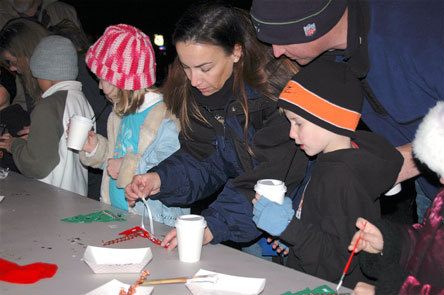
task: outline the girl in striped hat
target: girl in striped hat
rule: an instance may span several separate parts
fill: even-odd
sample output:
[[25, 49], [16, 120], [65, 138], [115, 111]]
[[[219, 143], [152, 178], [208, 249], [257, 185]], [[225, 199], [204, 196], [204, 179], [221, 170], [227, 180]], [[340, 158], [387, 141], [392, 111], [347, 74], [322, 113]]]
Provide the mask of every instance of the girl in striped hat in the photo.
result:
[[[143, 203], [139, 202], [133, 208], [129, 207], [125, 197], [124, 187], [131, 182], [134, 175], [145, 172], [155, 166], [179, 148], [178, 133], [180, 129], [178, 121], [167, 109], [163, 101], [163, 96], [154, 86], [156, 75], [156, 64], [154, 52], [149, 37], [141, 31], [134, 27], [126, 24], [119, 24], [107, 28], [104, 33], [89, 49], [86, 55], [86, 62], [89, 68], [100, 80], [99, 85], [110, 102], [114, 103], [113, 111], [108, 118], [107, 139], [91, 131], [80, 155], [83, 164], [104, 170], [101, 189], [101, 201], [118, 208], [136, 213], [142, 214], [144, 209]], [[189, 213], [189, 209], [168, 207], [164, 206], [161, 202], [149, 199], [148, 201], [154, 220], [170, 225], [174, 225], [175, 218], [180, 215]]]

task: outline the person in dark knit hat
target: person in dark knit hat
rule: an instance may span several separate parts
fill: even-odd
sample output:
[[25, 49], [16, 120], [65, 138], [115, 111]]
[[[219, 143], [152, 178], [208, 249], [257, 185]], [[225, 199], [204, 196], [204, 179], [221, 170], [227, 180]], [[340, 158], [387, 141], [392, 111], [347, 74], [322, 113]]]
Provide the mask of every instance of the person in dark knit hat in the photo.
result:
[[436, 102], [444, 100], [444, 59], [440, 58], [442, 50], [442, 42], [437, 42], [444, 34], [444, 27], [441, 20], [444, 9], [444, 1], [376, 1], [354, 0], [253, 0], [250, 12], [257, 36], [261, 41], [272, 44], [274, 55], [278, 57], [284, 55], [304, 66], [318, 58], [326, 58], [347, 63], [352, 71], [361, 79], [361, 84], [365, 93], [362, 115], [363, 122], [374, 132], [383, 136], [401, 152], [404, 158], [404, 164], [397, 182], [415, 178], [417, 214], [419, 223], [439, 189], [438, 180], [434, 174], [422, 174], [412, 157], [412, 141], [421, 119]]
[[[369, 132], [356, 130], [359, 121], [363, 96], [358, 79], [348, 71], [345, 64], [322, 60], [318, 60], [305, 67], [293, 77], [282, 91], [277, 104], [283, 109], [291, 125], [290, 136], [310, 159], [304, 180], [296, 191], [290, 192], [282, 206], [258, 195], [254, 201], [253, 220], [259, 228], [278, 238], [289, 247], [287, 265], [297, 270], [334, 282], [339, 280], [349, 255], [347, 248], [355, 231], [354, 222], [358, 216], [364, 216], [370, 220], [380, 220], [379, 196], [394, 185], [402, 164], [402, 157], [393, 146], [380, 137]], [[353, 287], [358, 281], [371, 282], [359, 269], [356, 259], [353, 263], [344, 281], [344, 286]]]
[[56, 35], [43, 38], [36, 47], [30, 59], [30, 67], [32, 74], [37, 80], [42, 93], [42, 100], [37, 102], [31, 116], [31, 124], [28, 139], [15, 138], [8, 134], [3, 136], [0, 146], [12, 153], [15, 164], [24, 175], [38, 179], [43, 182], [86, 196], [87, 192], [87, 170], [80, 162], [78, 153], [68, 149], [66, 145], [67, 127], [70, 118], [75, 115], [91, 118], [95, 115], [92, 109], [82, 92], [82, 83], [75, 81], [78, 75], [77, 56], [76, 49], [69, 39]]
[[360, 256], [360, 266], [365, 273], [378, 279], [375, 285], [370, 285], [360, 281], [356, 286], [353, 293], [357, 295], [384, 294], [444, 294], [444, 254], [442, 250], [444, 246], [444, 157], [443, 149], [444, 143], [444, 102], [438, 102], [426, 115], [419, 126], [413, 142], [413, 151], [416, 158], [440, 178], [441, 188], [434, 200], [422, 223], [412, 225], [396, 224], [386, 220], [381, 220], [373, 224], [362, 218], [358, 218], [356, 225], [359, 230], [354, 236], [349, 246], [350, 251], [360, 236], [360, 241], [356, 248], [356, 252], [364, 251]]

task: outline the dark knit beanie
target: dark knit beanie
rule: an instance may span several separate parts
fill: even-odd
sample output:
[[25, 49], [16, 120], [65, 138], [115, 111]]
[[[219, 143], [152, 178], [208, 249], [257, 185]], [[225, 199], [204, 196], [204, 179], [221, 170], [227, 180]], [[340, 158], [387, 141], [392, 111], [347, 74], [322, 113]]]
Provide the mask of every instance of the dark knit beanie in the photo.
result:
[[253, 0], [252, 6], [250, 11], [253, 23], [256, 30], [258, 39], [266, 43], [280, 45], [305, 43], [310, 42], [319, 38], [331, 30], [338, 22], [344, 13], [347, 5], [347, 0]]
[[294, 113], [315, 124], [334, 133], [351, 137], [353, 136], [360, 119], [363, 100], [363, 94], [360, 81], [352, 73], [344, 63], [338, 63], [319, 58], [301, 69], [287, 84], [281, 93], [278, 102], [279, 106]]

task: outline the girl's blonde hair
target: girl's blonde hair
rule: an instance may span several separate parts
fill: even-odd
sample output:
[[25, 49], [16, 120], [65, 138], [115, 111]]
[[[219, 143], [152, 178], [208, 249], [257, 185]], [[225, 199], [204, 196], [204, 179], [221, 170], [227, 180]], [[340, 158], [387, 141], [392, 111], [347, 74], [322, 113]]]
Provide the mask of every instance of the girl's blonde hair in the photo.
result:
[[139, 107], [143, 104], [145, 94], [149, 92], [158, 92], [157, 87], [153, 86], [152, 87], [136, 90], [126, 90], [118, 88], [117, 94], [115, 100], [113, 111], [119, 116], [125, 116], [136, 112]]

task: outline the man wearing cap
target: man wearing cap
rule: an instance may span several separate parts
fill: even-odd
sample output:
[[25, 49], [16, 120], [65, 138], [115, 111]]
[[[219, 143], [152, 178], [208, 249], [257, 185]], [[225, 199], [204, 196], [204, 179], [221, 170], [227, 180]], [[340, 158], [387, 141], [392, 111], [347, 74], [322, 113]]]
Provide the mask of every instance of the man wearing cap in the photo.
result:
[[[363, 120], [372, 131], [386, 137], [404, 155], [404, 165], [398, 178], [398, 182], [417, 176], [420, 172], [414, 162], [411, 150], [411, 143], [419, 123], [428, 110], [444, 97], [444, 59], [442, 55], [444, 28], [441, 21], [444, 10], [444, 1], [371, 1], [349, 0], [253, 0], [251, 14], [258, 38], [262, 41], [273, 45], [274, 56], [278, 57], [284, 54], [302, 65], [306, 65], [318, 57], [333, 59], [338, 62], [346, 62], [353, 73], [360, 78], [365, 95], [362, 114]], [[423, 175], [416, 180], [418, 215], [420, 221], [438, 189], [438, 182], [435, 176]]]

